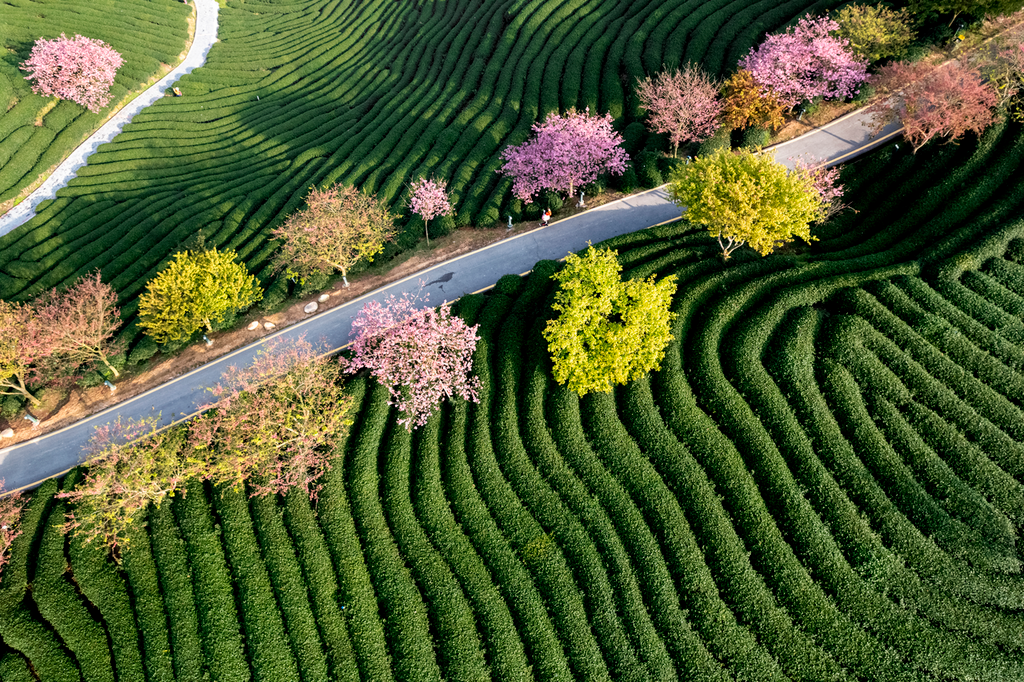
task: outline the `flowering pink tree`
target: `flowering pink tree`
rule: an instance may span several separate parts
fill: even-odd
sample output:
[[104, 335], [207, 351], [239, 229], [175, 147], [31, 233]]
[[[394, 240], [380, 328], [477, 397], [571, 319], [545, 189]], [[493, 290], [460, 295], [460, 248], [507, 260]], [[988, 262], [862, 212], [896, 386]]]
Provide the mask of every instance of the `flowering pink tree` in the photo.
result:
[[429, 247], [429, 222], [434, 218], [448, 213], [452, 210], [445, 180], [426, 179], [421, 177], [411, 184], [410, 209], [424, 220], [427, 244]]
[[40, 38], [36, 42], [27, 61], [20, 67], [29, 74], [26, 78], [33, 82], [32, 88], [35, 93], [73, 101], [96, 113], [109, 102], [109, 90], [114, 81], [115, 75], [123, 60], [119, 53], [103, 42], [78, 35], [69, 39], [62, 33], [59, 39], [48, 40]]
[[121, 351], [123, 346], [113, 340], [113, 335], [122, 324], [116, 292], [109, 285], [102, 282], [100, 272], [80, 279], [63, 292], [52, 290], [43, 295], [36, 303], [40, 333], [46, 336], [60, 361], [77, 367], [85, 363], [100, 361], [118, 378], [119, 373], [108, 359]]
[[873, 81], [880, 91], [891, 95], [868, 110], [874, 114], [874, 125], [879, 129], [890, 121], [898, 118], [904, 126], [904, 136], [916, 152], [932, 139], [946, 137], [955, 140], [970, 132], [978, 134], [993, 122], [997, 97], [994, 87], [985, 81], [977, 70], [954, 61], [937, 68], [923, 62], [910, 63], [898, 62], [881, 67]]
[[21, 534], [20, 520], [23, 508], [27, 500], [20, 492], [12, 493], [7, 493], [3, 490], [4, 480], [0, 478], [0, 574], [9, 560], [9, 549], [15, 538]]
[[542, 124], [533, 124], [534, 137], [522, 145], [506, 148], [501, 155], [505, 162], [499, 171], [513, 179], [513, 195], [526, 202], [543, 190], [566, 191], [570, 197], [574, 195], [575, 188], [593, 181], [602, 172], [622, 174], [629, 158], [621, 146], [622, 136], [614, 131], [610, 114], [602, 116], [589, 115], [589, 107], [584, 113], [569, 109], [564, 117], [552, 112]]
[[259, 353], [251, 365], [243, 369], [231, 368], [222, 382], [212, 389], [218, 401], [206, 414], [189, 425], [188, 442], [194, 457], [204, 461], [203, 476], [210, 481], [237, 486], [247, 482], [254, 496], [283, 493], [296, 486], [315, 500], [321, 485], [318, 481], [329, 468], [334, 442], [350, 427], [352, 399], [345, 394], [339, 380], [342, 368], [339, 362], [322, 356], [315, 347], [302, 338], [295, 342], [271, 344]]
[[440, 400], [454, 396], [476, 401], [479, 379], [471, 374], [472, 356], [479, 338], [476, 333], [477, 326], [469, 326], [460, 317], [452, 316], [448, 302], [439, 307], [414, 309], [417, 299], [407, 294], [400, 298], [391, 296], [384, 305], [372, 300], [364, 306], [352, 325], [353, 342], [351, 348], [354, 354], [349, 363], [349, 371], [367, 368], [378, 382], [388, 387], [391, 394], [392, 402], [405, 416], [398, 421], [409, 429], [425, 424]]
[[848, 47], [849, 41], [830, 34], [839, 29], [838, 23], [827, 17], [814, 17], [807, 15], [782, 34], [768, 35], [763, 43], [740, 60], [740, 68], [750, 71], [758, 83], [776, 93], [782, 103], [792, 107], [801, 101], [816, 98], [843, 98], [857, 94], [859, 86], [867, 79], [867, 61], [854, 55]]
[[681, 70], [666, 71], [638, 81], [637, 94], [642, 107], [648, 111], [649, 128], [658, 133], [667, 133], [673, 146], [673, 158], [677, 153], [680, 142], [698, 142], [711, 137], [721, 124], [719, 120], [723, 105], [718, 96], [720, 86], [698, 66], [689, 63]]
[[842, 201], [846, 188], [839, 181], [841, 173], [840, 166], [825, 167], [823, 160], [812, 157], [806, 158], [792, 158], [795, 172], [803, 174], [809, 178], [812, 186], [821, 199], [823, 210], [821, 221], [829, 219], [847, 207]]
[[0, 300], [0, 395], [20, 395], [28, 399], [37, 406], [41, 402], [28, 390], [27, 383], [40, 372], [40, 364], [52, 356], [55, 351], [50, 339], [45, 335], [40, 333], [38, 319], [34, 309], [27, 305], [7, 302]]

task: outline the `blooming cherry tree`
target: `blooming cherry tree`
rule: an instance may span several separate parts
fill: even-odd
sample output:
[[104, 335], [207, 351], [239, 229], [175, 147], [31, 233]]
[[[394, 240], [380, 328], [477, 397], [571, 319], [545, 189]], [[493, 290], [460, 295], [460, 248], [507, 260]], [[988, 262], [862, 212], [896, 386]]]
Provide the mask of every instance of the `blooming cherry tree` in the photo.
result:
[[721, 124], [719, 120], [723, 105], [718, 97], [718, 84], [698, 66], [689, 63], [681, 70], [666, 71], [638, 81], [637, 94], [642, 107], [649, 112], [649, 127], [656, 133], [667, 133], [673, 146], [673, 158], [677, 153], [680, 142], [698, 142], [711, 137]]
[[437, 308], [426, 307], [414, 309], [418, 299], [407, 294], [400, 298], [392, 296], [382, 305], [374, 300], [366, 304], [352, 324], [353, 356], [349, 363], [349, 372], [365, 368], [390, 391], [392, 404], [405, 415], [398, 422], [410, 429], [425, 424], [440, 400], [456, 396], [476, 402], [479, 383], [478, 377], [471, 376], [472, 356], [479, 338], [476, 333], [477, 325], [469, 326], [461, 318], [452, 315], [447, 302]]
[[904, 127], [904, 135], [915, 152], [933, 139], [944, 137], [955, 140], [970, 132], [979, 133], [994, 120], [993, 108], [997, 101], [996, 91], [977, 70], [953, 61], [938, 68], [922, 62], [913, 63], [899, 62], [881, 67], [873, 81], [881, 92], [890, 94], [889, 98], [873, 106], [869, 111], [874, 114], [874, 126], [879, 129], [891, 120], [899, 118]]
[[856, 94], [860, 85], [867, 79], [867, 61], [854, 55], [848, 47], [849, 41], [830, 34], [839, 29], [839, 24], [827, 17], [814, 17], [807, 15], [783, 34], [768, 35], [763, 43], [740, 60], [740, 67], [750, 71], [757, 82], [775, 92], [783, 104], [792, 107], [801, 101], [816, 98], [844, 98]]
[[421, 178], [411, 184], [410, 209], [424, 220], [427, 243], [429, 247], [429, 223], [433, 218], [450, 213], [452, 209], [445, 181]]
[[59, 38], [51, 40], [41, 38], [36, 41], [28, 59], [20, 67], [29, 74], [25, 77], [33, 83], [32, 88], [35, 93], [73, 101], [96, 113], [109, 102], [109, 91], [118, 69], [124, 62], [120, 54], [104, 42], [79, 35], [68, 39], [63, 32]]
[[113, 340], [113, 335], [122, 324], [116, 292], [109, 285], [102, 282], [100, 272], [80, 279], [63, 292], [52, 290], [43, 295], [37, 302], [37, 318], [41, 333], [47, 336], [56, 356], [62, 361], [77, 367], [88, 362], [102, 362], [117, 378], [120, 374], [108, 359], [121, 351], [123, 346]]
[[622, 136], [614, 131], [610, 114], [602, 116], [590, 115], [589, 108], [582, 113], [571, 109], [563, 116], [552, 112], [543, 123], [533, 125], [534, 137], [523, 144], [506, 148], [501, 155], [505, 162], [499, 171], [513, 179], [513, 195], [526, 202], [543, 190], [564, 191], [573, 196], [576, 188], [595, 180], [599, 174], [606, 172], [622, 174], [629, 158], [621, 146]]
[[53, 355], [54, 349], [48, 337], [40, 333], [38, 319], [34, 309], [27, 305], [7, 302], [0, 300], [0, 395], [20, 395], [28, 399], [36, 406], [41, 402], [28, 390], [27, 385], [30, 380], [39, 370], [39, 364]]

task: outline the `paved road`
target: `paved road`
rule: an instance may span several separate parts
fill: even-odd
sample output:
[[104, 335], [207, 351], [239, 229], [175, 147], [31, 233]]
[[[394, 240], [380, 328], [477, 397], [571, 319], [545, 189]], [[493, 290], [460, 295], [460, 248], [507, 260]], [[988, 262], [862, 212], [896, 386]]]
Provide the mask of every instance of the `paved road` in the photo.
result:
[[183, 75], [202, 65], [211, 47], [217, 40], [219, 7], [216, 0], [193, 0], [196, 11], [196, 27], [192, 44], [182, 62], [175, 68], [121, 109], [69, 155], [41, 185], [16, 206], [0, 217], [0, 237], [27, 222], [36, 215], [36, 208], [42, 201], [55, 198], [57, 191], [65, 186], [87, 162], [87, 158], [103, 144], [111, 141], [138, 112], [162, 98], [165, 92]]
[[[540, 259], [556, 259], [611, 237], [642, 229], [677, 218], [681, 211], [669, 201], [663, 187], [626, 198], [551, 224], [546, 228], [524, 233], [439, 265], [298, 323], [64, 429], [0, 450], [0, 478], [5, 479], [7, 490], [31, 487], [78, 464], [94, 427], [117, 419], [159, 414], [163, 423], [172, 423], [195, 413], [199, 406], [210, 401], [207, 387], [214, 385], [229, 366], [246, 366], [267, 340], [279, 338], [293, 339], [303, 335], [312, 342], [323, 341], [335, 349], [347, 344], [352, 321], [366, 301], [420, 290], [421, 281], [432, 305], [489, 287], [505, 274], [527, 272]], [[883, 143], [900, 132], [894, 126], [872, 139], [862, 123], [864, 116], [856, 113], [768, 151], [785, 163], [791, 158], [811, 153], [816, 159], [845, 160]]]

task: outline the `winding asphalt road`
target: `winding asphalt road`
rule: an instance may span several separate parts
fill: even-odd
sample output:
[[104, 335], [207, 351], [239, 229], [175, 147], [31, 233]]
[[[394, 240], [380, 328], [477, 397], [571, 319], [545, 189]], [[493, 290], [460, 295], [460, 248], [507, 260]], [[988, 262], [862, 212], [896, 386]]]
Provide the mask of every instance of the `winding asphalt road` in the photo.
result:
[[[609, 238], [667, 222], [680, 217], [680, 209], [669, 201], [664, 188], [656, 188], [576, 215], [543, 228], [513, 236], [485, 248], [438, 265], [281, 330], [159, 386], [72, 425], [0, 450], [0, 479], [5, 479], [7, 491], [32, 487], [79, 464], [95, 427], [123, 418], [137, 418], [158, 414], [164, 425], [192, 417], [211, 398], [207, 388], [217, 383], [229, 366], [246, 366], [267, 342], [276, 339], [296, 339], [301, 336], [335, 350], [348, 343], [352, 320], [366, 302], [420, 290], [432, 305], [491, 287], [503, 274], [528, 272], [538, 260], [559, 258]], [[873, 138], [864, 123], [870, 118], [862, 112], [854, 112], [826, 126], [766, 150], [789, 167], [796, 158], [812, 159], [833, 165], [860, 155], [898, 135], [901, 128], [892, 124]], [[216, 0], [195, 0], [198, 11], [196, 38], [184, 62], [135, 101], [152, 103], [182, 74], [201, 64], [216, 38]], [[97, 132], [99, 142], [82, 145], [91, 148], [114, 137], [105, 127]], [[85, 160], [76, 158], [64, 172], [64, 184]], [[9, 215], [0, 220], [0, 234], [10, 230], [3, 222]], [[129, 114], [116, 128], [130, 120]]]

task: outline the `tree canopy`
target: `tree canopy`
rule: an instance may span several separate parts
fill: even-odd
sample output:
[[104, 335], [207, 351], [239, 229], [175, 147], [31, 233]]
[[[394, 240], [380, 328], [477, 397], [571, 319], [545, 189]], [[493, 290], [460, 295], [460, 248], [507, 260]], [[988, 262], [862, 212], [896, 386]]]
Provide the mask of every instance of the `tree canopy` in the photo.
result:
[[830, 34], [840, 26], [830, 18], [807, 15], [783, 33], [768, 35], [762, 43], [740, 60], [740, 68], [750, 71], [756, 82], [777, 94], [780, 102], [790, 107], [800, 102], [818, 97], [829, 99], [851, 97], [867, 77], [867, 62], [848, 49], [847, 40]]
[[675, 157], [680, 142], [697, 142], [710, 138], [721, 125], [719, 118], [722, 110], [718, 84], [698, 66], [689, 63], [681, 70], [665, 71], [639, 81], [637, 87], [637, 94], [642, 108], [648, 111], [648, 125], [654, 132], [668, 134]]
[[336, 185], [323, 189], [314, 188], [306, 199], [306, 207], [292, 214], [271, 234], [284, 242], [276, 260], [276, 266], [298, 277], [305, 277], [314, 272], [327, 274], [339, 270], [347, 287], [347, 271], [362, 259], [372, 262], [373, 257], [383, 249], [384, 243], [393, 239], [396, 233], [395, 218], [382, 202], [352, 186], [346, 185]]
[[569, 254], [564, 268], [551, 277], [560, 283], [553, 306], [558, 316], [548, 322], [543, 333], [552, 359], [554, 380], [581, 395], [592, 392], [609, 392], [615, 384], [623, 384], [659, 368], [666, 346], [672, 338], [670, 324], [675, 315], [668, 310], [677, 285], [673, 275], [656, 282], [653, 277], [643, 280], [622, 280], [616, 251], [591, 247], [585, 255]]
[[725, 124], [732, 128], [762, 127], [779, 128], [784, 124], [783, 112], [786, 108], [774, 91], [758, 83], [751, 72], [741, 68], [723, 83], [722, 89], [723, 105], [722, 117]]
[[124, 63], [121, 55], [104, 42], [79, 35], [68, 39], [63, 32], [59, 38], [48, 40], [41, 38], [36, 41], [28, 59], [20, 68], [29, 74], [25, 77], [32, 82], [32, 88], [35, 93], [73, 101], [96, 113], [109, 102], [109, 91], [118, 69]]
[[718, 241], [726, 259], [740, 246], [747, 244], [764, 256], [770, 253], [780, 244], [797, 238], [812, 242], [810, 224], [822, 218], [825, 210], [824, 202], [808, 173], [798, 172], [790, 173], [785, 166], [769, 156], [742, 150], [735, 152], [722, 150], [712, 155], [700, 157], [692, 163], [676, 167], [670, 178], [668, 190], [672, 200], [684, 209], [683, 217], [693, 224], [704, 225]]
[[375, 379], [390, 390], [392, 404], [404, 415], [398, 422], [410, 429], [425, 424], [437, 405], [444, 399], [456, 396], [476, 402], [479, 381], [472, 373], [472, 356], [479, 338], [476, 333], [477, 326], [469, 326], [460, 317], [452, 315], [448, 302], [438, 307], [414, 307], [418, 299], [407, 294], [399, 298], [391, 296], [382, 304], [372, 300], [364, 306], [352, 324], [352, 357], [348, 363], [349, 372], [367, 368]]
[[904, 126], [904, 136], [916, 151], [933, 139], [948, 138], [951, 142], [970, 132], [979, 133], [992, 123], [997, 96], [995, 88], [975, 69], [957, 62], [951, 62], [938, 67], [922, 62], [897, 62], [881, 67], [873, 81], [881, 92], [891, 95], [868, 110], [874, 114], [875, 127], [880, 128], [897, 117]]
[[613, 120], [610, 114], [600, 116], [571, 109], [563, 116], [551, 112], [543, 123], [533, 125], [534, 137], [521, 145], [507, 147], [502, 154], [504, 164], [498, 171], [513, 179], [513, 195], [526, 202], [543, 190], [566, 192], [572, 197], [577, 187], [593, 181], [603, 172], [622, 174], [629, 158], [621, 146], [623, 137], [613, 129]]
[[841, 8], [834, 18], [838, 27], [835, 31], [836, 35], [849, 42], [849, 48], [854, 54], [871, 62], [875, 62], [888, 57], [897, 57], [903, 54], [916, 35], [911, 27], [912, 18], [906, 8], [894, 10], [882, 4], [876, 5], [850, 4]]
[[147, 290], [139, 298], [139, 325], [158, 343], [186, 340], [203, 327], [212, 332], [213, 322], [222, 323], [227, 315], [246, 308], [262, 298], [262, 291], [255, 277], [250, 275], [243, 264], [235, 262], [236, 252], [211, 249], [195, 253], [186, 251], [177, 253], [169, 265], [147, 284]]

